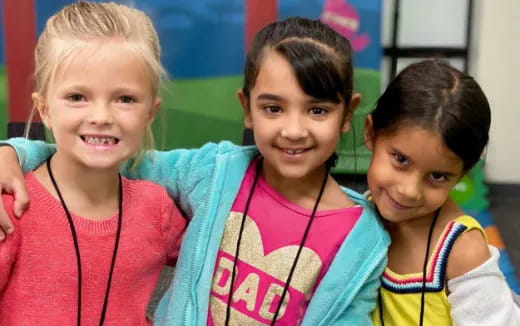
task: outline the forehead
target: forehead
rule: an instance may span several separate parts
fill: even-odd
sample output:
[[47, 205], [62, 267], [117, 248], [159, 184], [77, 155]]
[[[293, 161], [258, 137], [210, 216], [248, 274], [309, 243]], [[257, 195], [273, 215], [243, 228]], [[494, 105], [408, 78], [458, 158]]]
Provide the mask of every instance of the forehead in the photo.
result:
[[376, 145], [380, 144], [390, 151], [397, 152], [405, 156], [416, 166], [431, 171], [437, 171], [442, 170], [457, 173], [462, 173], [463, 163], [461, 159], [452, 151], [447, 147], [442, 139], [437, 132], [429, 129], [417, 126], [407, 126], [405, 125], [392, 132], [378, 135], [376, 139]]
[[293, 68], [285, 57], [273, 50], [265, 49], [259, 64], [259, 68], [255, 83], [255, 88], [268, 88], [274, 84], [277, 86], [271, 88], [279, 88], [284, 84], [290, 84], [288, 85], [296, 84], [300, 88], [294, 72]]
[[293, 68], [285, 57], [273, 50], [266, 49], [260, 61], [258, 73], [251, 92], [252, 97], [256, 97], [257, 95], [267, 93], [276, 95], [287, 100], [308, 100], [313, 98], [305, 93], [300, 86], [299, 82], [297, 79]]
[[122, 82], [126, 80], [129, 83], [150, 83], [151, 77], [144, 60], [137, 55], [126, 43], [119, 39], [105, 38], [106, 39], [90, 40], [82, 42], [66, 56], [57, 62], [57, 67], [53, 80], [59, 83], [68, 81], [83, 82], [102, 80], [118, 81]]

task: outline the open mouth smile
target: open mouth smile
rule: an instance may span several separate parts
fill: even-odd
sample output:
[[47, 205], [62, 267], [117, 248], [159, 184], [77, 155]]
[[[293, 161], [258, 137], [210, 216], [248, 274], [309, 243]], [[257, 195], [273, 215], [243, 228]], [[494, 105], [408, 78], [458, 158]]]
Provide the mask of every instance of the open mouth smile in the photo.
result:
[[115, 145], [119, 143], [119, 138], [108, 136], [101, 136], [85, 135], [80, 136], [80, 137], [83, 141], [84, 142], [89, 145], [104, 146], [108, 146]]

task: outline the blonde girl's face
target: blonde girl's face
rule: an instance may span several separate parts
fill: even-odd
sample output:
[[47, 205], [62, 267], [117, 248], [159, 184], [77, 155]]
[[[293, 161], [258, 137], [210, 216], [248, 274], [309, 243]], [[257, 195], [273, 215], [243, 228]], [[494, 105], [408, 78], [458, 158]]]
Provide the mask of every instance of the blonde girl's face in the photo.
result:
[[91, 40], [70, 62], [61, 67], [51, 81], [46, 96], [37, 94], [33, 96], [44, 123], [52, 132], [57, 145], [57, 154], [89, 168], [111, 168], [118, 167], [120, 162], [128, 159], [141, 148], [146, 129], [150, 124], [161, 102], [152, 92], [150, 74], [142, 60], [125, 48], [121, 40], [109, 39]]
[[239, 97], [245, 113], [245, 127], [253, 129], [255, 143], [264, 158], [264, 171], [267, 179], [272, 178], [279, 180], [290, 179], [323, 178], [324, 163], [332, 154], [335, 150], [340, 134], [348, 131], [350, 124], [350, 119], [344, 119], [345, 109], [343, 102], [335, 103], [329, 101], [316, 99], [306, 94], [300, 87], [292, 67], [284, 57], [273, 51], [268, 51], [262, 59], [257, 77], [248, 99], [241, 93]]
[[436, 132], [417, 126], [404, 126], [389, 134], [383, 133], [374, 137], [371, 131], [371, 122], [367, 122], [365, 132], [365, 142], [373, 154], [367, 175], [368, 185], [373, 199], [383, 217], [388, 221], [396, 223], [411, 221], [413, 219], [429, 216], [442, 205], [448, 198], [450, 191], [463, 175], [463, 162], [459, 157], [446, 147], [442, 140]]

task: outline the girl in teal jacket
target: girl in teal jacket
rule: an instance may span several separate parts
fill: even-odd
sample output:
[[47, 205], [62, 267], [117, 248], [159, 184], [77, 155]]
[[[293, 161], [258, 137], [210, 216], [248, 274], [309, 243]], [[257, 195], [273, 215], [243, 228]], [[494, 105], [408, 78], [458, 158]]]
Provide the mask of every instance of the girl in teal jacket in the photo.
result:
[[[335, 159], [334, 151], [341, 133], [349, 131], [352, 113], [359, 101], [359, 95], [352, 93], [352, 66], [350, 43], [320, 21], [297, 18], [292, 18], [267, 26], [256, 35], [246, 59], [244, 86], [238, 95], [244, 111], [245, 126], [253, 129], [256, 147], [240, 147], [227, 142], [206, 145], [199, 149], [156, 152], [143, 158], [136, 167], [123, 171], [130, 178], [148, 179], [163, 185], [191, 220], [185, 235], [172, 284], [162, 300], [156, 313], [155, 324], [165, 325], [371, 325], [370, 314], [374, 307], [389, 240], [369, 203], [359, 194], [338, 185], [328, 172]], [[54, 150], [45, 143], [14, 139], [8, 142], [14, 146], [25, 170], [34, 169]]]

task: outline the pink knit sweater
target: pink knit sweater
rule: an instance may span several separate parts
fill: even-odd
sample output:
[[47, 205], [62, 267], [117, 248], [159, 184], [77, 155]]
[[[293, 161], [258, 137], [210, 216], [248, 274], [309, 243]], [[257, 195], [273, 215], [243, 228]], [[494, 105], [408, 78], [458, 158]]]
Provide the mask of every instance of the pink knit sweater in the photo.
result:
[[[17, 231], [0, 244], [0, 325], [75, 325], [77, 316], [77, 267], [73, 241], [65, 213], [59, 201], [47, 192], [30, 172], [25, 178], [31, 201], [30, 207], [21, 219], [12, 218]], [[147, 306], [163, 266], [175, 263], [186, 222], [163, 188], [147, 181], [131, 181], [123, 178], [123, 205], [122, 228], [104, 325], [148, 325], [152, 323], [146, 318]], [[82, 326], [98, 325], [106, 289], [107, 281], [114, 245], [118, 213], [106, 220], [100, 221], [88, 220], [78, 216], [72, 215], [78, 237], [81, 256], [83, 278], [82, 297]], [[10, 195], [2, 195], [3, 201], [8, 214], [12, 211], [13, 199]]]

